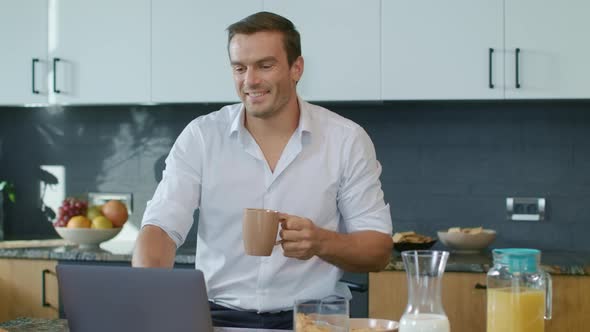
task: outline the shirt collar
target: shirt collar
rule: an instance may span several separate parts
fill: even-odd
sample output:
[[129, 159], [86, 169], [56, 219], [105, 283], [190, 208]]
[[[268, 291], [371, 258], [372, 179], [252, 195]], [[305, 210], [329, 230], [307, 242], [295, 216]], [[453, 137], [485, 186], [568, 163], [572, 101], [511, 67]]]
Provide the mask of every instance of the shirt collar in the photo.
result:
[[[298, 100], [298, 104], [300, 109], [300, 115], [299, 124], [297, 128], [296, 127], [296, 132], [300, 135], [304, 132], [312, 133], [312, 122], [311, 115], [310, 104], [297, 96]], [[244, 122], [245, 112], [245, 108], [243, 103], [239, 104], [239, 109], [234, 118], [231, 124], [229, 132], [230, 137], [234, 133], [238, 132], [239, 134], [245, 130]]]
[[241, 104], [238, 104], [239, 109], [236, 113], [235, 111], [235, 116], [232, 122], [230, 128], [229, 133], [230, 137], [233, 133], [235, 133], [244, 129], [244, 114], [245, 108], [243, 103], [239, 103]]
[[297, 129], [300, 133], [305, 132], [312, 133], [312, 118], [311, 105], [307, 102], [303, 100], [298, 96], [298, 102], [300, 109], [300, 114], [299, 125]]

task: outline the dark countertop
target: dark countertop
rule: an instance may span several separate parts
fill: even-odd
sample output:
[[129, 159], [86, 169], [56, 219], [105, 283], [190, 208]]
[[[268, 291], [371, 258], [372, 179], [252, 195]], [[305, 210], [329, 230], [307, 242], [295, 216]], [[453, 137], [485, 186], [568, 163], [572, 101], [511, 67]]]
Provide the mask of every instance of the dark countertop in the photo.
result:
[[[105, 262], [130, 262], [133, 248], [133, 242], [119, 242], [111, 241], [103, 243], [100, 248], [91, 250], [78, 248], [74, 245], [67, 244], [61, 240], [48, 240], [44, 241], [8, 241], [0, 242], [0, 258], [31, 259], [40, 259], [70, 261]], [[541, 257], [541, 266], [552, 274], [573, 275], [583, 275], [590, 276], [590, 252], [550, 251], [543, 251]], [[471, 254], [451, 252], [446, 268], [450, 272], [465, 272], [484, 273], [488, 271], [492, 263], [492, 256], [490, 251]], [[195, 248], [181, 249], [177, 251], [175, 263], [180, 264], [195, 264]], [[387, 271], [404, 271], [403, 264], [400, 254], [395, 251], [389, 264], [386, 268]]]
[[[559, 275], [581, 275], [590, 276], [590, 252], [547, 251], [543, 251], [541, 255], [541, 267], [552, 274]], [[492, 267], [492, 255], [491, 250], [477, 253], [458, 253], [450, 252], [445, 271], [450, 272], [462, 272], [485, 273]], [[394, 252], [390, 262], [386, 268], [385, 271], [404, 271], [404, 268], [400, 253]]]
[[[74, 261], [101, 262], [131, 262], [133, 248], [134, 242], [122, 241], [117, 242], [113, 241], [102, 243], [100, 247], [88, 249], [81, 249], [62, 240], [43, 240], [41, 241], [30, 241], [31, 245], [27, 247], [27, 241], [13, 241], [19, 245], [14, 245], [9, 241], [0, 242], [0, 258], [31, 259]], [[195, 248], [188, 249], [180, 248], [177, 252], [175, 262], [178, 264], [195, 264]]]
[[[49, 319], [27, 318], [19, 318], [14, 320], [2, 323], [0, 323], [0, 328], [10, 332], [67, 332], [69, 331], [66, 320], [62, 319]], [[285, 330], [255, 329], [227, 328], [219, 327], [215, 327], [213, 332], [241, 332], [245, 331], [258, 332], [285, 332]]]

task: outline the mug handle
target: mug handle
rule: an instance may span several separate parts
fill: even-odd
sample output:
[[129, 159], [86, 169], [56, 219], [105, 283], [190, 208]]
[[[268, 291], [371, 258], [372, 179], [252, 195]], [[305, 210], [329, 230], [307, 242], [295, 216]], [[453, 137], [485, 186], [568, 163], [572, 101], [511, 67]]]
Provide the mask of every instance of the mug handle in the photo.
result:
[[[282, 228], [282, 225], [281, 220], [285, 220], [285, 218], [280, 216], [280, 212], [278, 211], [273, 211], [276, 212], [278, 214], [278, 218], [279, 226], [278, 232], [280, 232]], [[285, 242], [281, 239], [275, 242], [275, 246], [278, 245], [282, 245], [283, 242]]]

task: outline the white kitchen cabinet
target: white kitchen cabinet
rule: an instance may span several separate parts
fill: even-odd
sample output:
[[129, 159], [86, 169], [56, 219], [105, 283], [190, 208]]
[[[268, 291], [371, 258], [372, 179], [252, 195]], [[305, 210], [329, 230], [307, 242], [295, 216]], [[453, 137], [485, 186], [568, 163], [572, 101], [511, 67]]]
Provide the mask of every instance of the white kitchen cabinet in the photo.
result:
[[47, 94], [48, 90], [47, 83], [48, 68], [47, 56], [48, 52], [47, 41], [48, 3], [44, 0], [22, 0], [16, 1], [0, 0], [0, 105], [42, 104], [47, 103]]
[[234, 102], [239, 100], [234, 86], [227, 48], [227, 26], [249, 15], [262, 10], [262, 0], [233, 1], [225, 0], [216, 1], [192, 0], [152, 0], [152, 101], [157, 102]]
[[298, 92], [305, 100], [320, 101], [347, 100], [380, 100], [380, 71], [381, 67], [380, 46], [380, 26], [379, 21], [380, 0], [333, 0], [309, 1], [264, 0], [264, 9], [284, 16], [292, 20], [301, 35], [302, 53], [304, 60], [304, 71], [302, 79], [298, 84]]
[[504, 89], [503, 73], [504, 69], [503, 40], [503, 2], [499, 0], [484, 0], [480, 1], [462, 0], [441, 1], [437, 0], [423, 0], [401, 1], [382, 1], [381, 16], [382, 90], [381, 99], [391, 100], [474, 99], [504, 99]]
[[434, 0], [417, 0], [413, 1], [382, 1], [382, 100], [488, 99], [563, 99], [590, 98], [590, 44], [584, 42], [590, 23], [586, 16], [590, 11], [590, 3], [582, 0], [574, 0], [564, 3], [546, 0], [539, 1], [529, 0], [516, 1], [486, 0], [476, 2], [465, 0], [438, 1]]
[[[588, 33], [590, 29], [590, 2], [583, 0], [572, 0], [563, 2], [546, 0], [521, 0], [517, 1], [505, 1], [506, 11], [505, 23], [506, 37], [506, 97], [512, 99], [530, 99], [553, 98], [558, 99], [590, 98], [590, 43], [588, 43]], [[518, 79], [521, 87], [517, 88], [516, 51], [517, 47], [520, 51], [518, 57]]]
[[50, 0], [49, 13], [49, 54], [53, 69], [53, 77], [50, 81], [50, 102], [66, 104], [142, 103], [150, 101], [150, 0], [128, 0], [124, 1], [110, 0]]

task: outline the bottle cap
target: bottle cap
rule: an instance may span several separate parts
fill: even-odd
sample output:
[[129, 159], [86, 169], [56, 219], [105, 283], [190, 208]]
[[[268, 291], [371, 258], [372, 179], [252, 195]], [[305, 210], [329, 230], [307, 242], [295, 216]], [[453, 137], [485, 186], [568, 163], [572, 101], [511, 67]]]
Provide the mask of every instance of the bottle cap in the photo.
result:
[[526, 272], [529, 273], [533, 273], [537, 272], [541, 251], [534, 249], [512, 248], [506, 249], [496, 249], [492, 250], [494, 261], [507, 266], [510, 273], [516, 273], [514, 272], [522, 273]]

